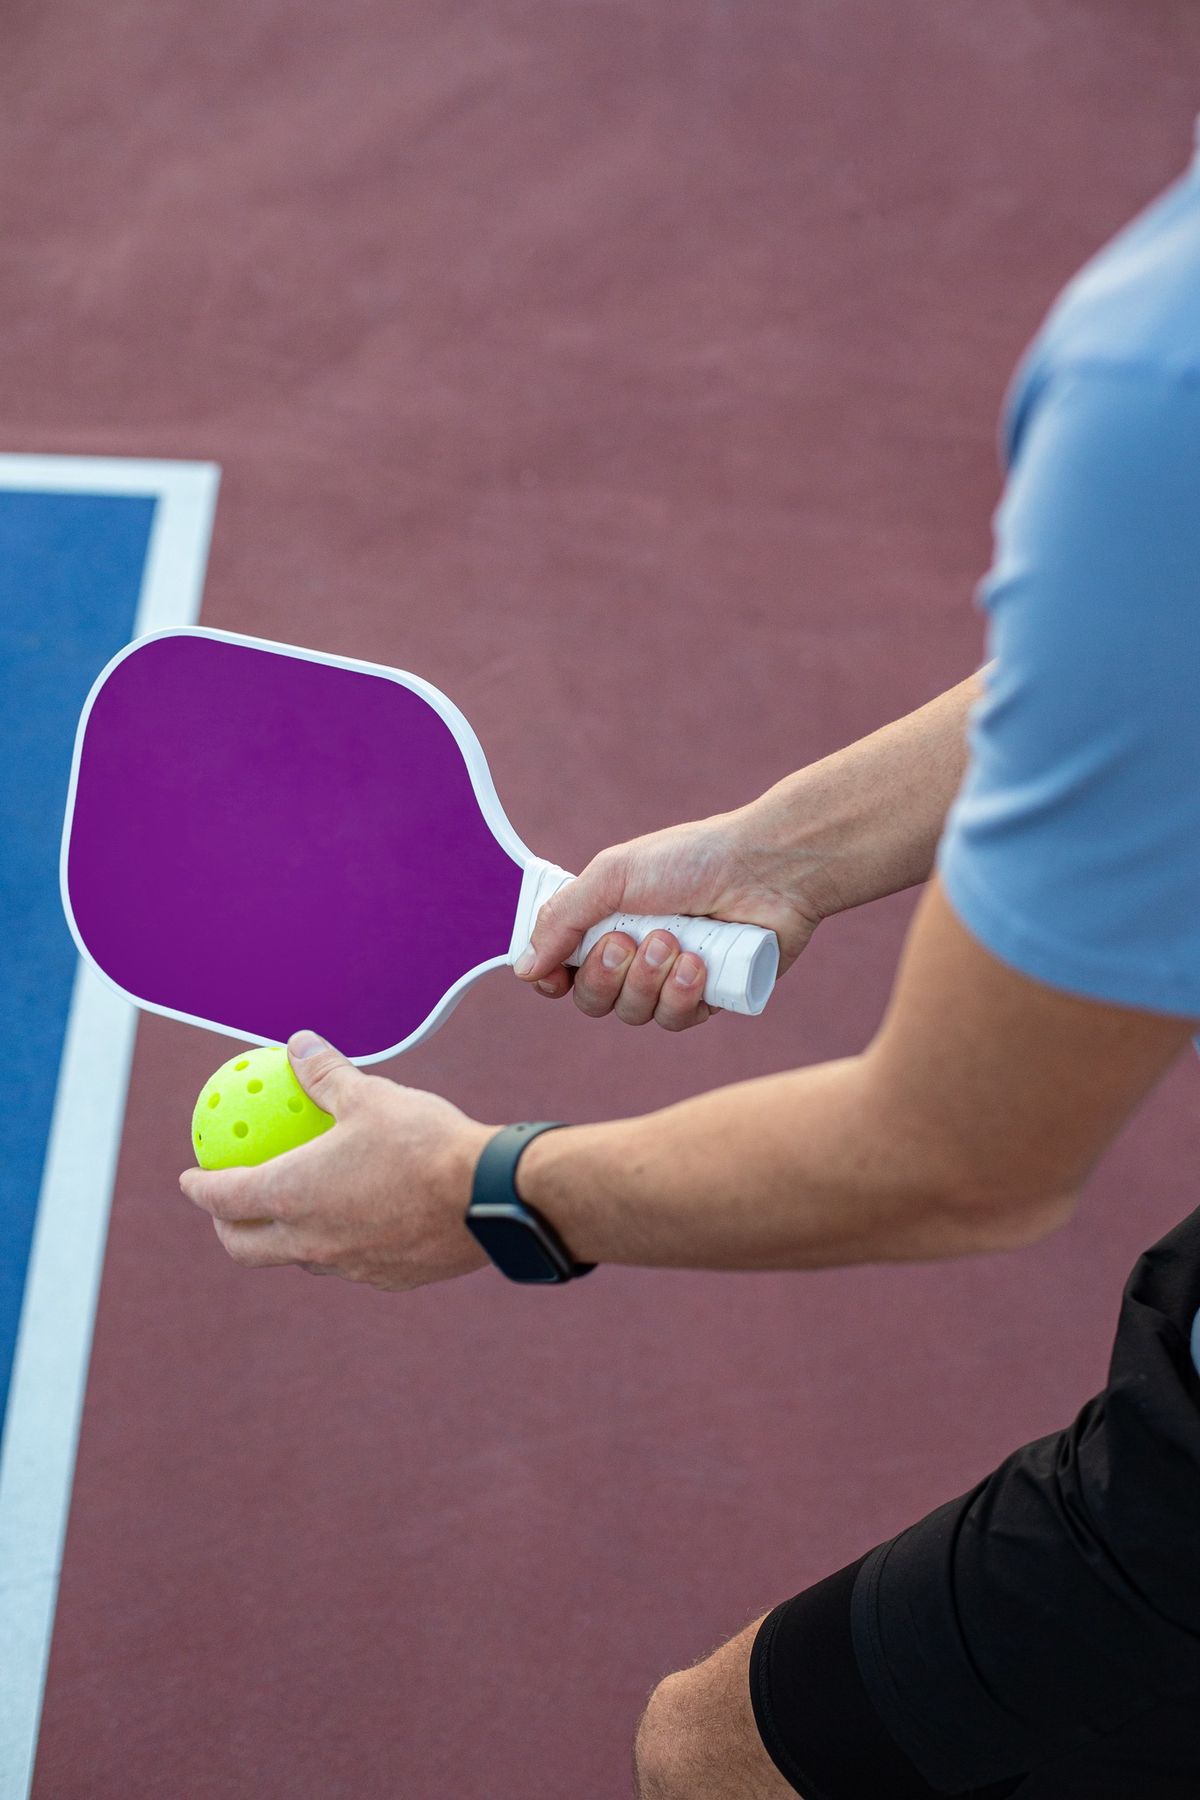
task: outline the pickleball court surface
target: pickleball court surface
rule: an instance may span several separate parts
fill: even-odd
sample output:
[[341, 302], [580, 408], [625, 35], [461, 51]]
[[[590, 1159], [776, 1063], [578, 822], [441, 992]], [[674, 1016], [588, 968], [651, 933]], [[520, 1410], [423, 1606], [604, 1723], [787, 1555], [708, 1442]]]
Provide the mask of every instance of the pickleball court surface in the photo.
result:
[[[1014, 0], [987, 10], [898, 0], [446, 4], [365, 0], [322, 12], [262, 0], [50, 5], [11, 16], [0, 66], [0, 187], [7, 217], [0, 451], [221, 465], [202, 622], [420, 672], [452, 697], [477, 728], [514, 827], [537, 853], [574, 868], [607, 842], [725, 808], [933, 696], [983, 660], [973, 598], [1000, 489], [996, 420], [1009, 373], [1054, 295], [1091, 252], [1185, 168], [1200, 100], [1200, 22], [1189, 0]], [[1138, 1250], [1195, 1205], [1196, 1070], [1185, 1058], [1107, 1157], [1072, 1225], [1034, 1250], [942, 1266], [762, 1276], [609, 1268], [563, 1292], [525, 1292], [488, 1273], [404, 1297], [232, 1265], [177, 1189], [193, 1099], [230, 1041], [151, 1016], [137, 1025], [32, 1791], [38, 1800], [596, 1800], [628, 1794], [632, 1727], [654, 1682], [980, 1476], [1018, 1442], [1061, 1425], [1102, 1379], [1121, 1283]], [[490, 1120], [619, 1117], [746, 1076], [861, 1049], [883, 1011], [913, 895], [826, 924], [760, 1020], [722, 1018], [684, 1037], [590, 1021], [492, 976], [427, 1044], [381, 1068]], [[86, 579], [39, 600], [45, 657], [92, 654]], [[231, 902], [203, 951], [219, 958], [223, 932], [269, 929]], [[36, 971], [20, 963], [28, 1019], [43, 1002]], [[146, 520], [122, 513], [131, 558]]]

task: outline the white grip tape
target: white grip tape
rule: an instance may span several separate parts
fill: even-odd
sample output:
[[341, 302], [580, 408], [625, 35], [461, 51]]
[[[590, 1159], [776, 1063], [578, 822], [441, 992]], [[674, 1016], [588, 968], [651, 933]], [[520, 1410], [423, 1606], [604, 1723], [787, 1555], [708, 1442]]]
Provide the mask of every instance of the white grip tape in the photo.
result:
[[[754, 1017], [762, 1012], [773, 990], [778, 971], [779, 949], [775, 933], [761, 927], [686, 915], [659, 916], [614, 914], [590, 928], [568, 963], [577, 967], [604, 934], [618, 929], [640, 943], [657, 928], [671, 932], [684, 949], [703, 959], [706, 970], [704, 1000], [711, 1006]], [[508, 961], [513, 962], [529, 947], [536, 918], [541, 906], [575, 876], [556, 866], [535, 858], [526, 866]]]

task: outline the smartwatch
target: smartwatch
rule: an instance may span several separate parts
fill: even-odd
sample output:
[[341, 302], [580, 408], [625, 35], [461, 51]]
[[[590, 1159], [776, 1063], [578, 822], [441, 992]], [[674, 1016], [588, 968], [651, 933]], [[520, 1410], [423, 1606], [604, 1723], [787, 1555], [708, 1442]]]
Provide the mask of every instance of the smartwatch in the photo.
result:
[[517, 1163], [528, 1144], [540, 1133], [560, 1128], [566, 1122], [527, 1122], [508, 1126], [487, 1141], [475, 1170], [471, 1201], [465, 1216], [465, 1224], [498, 1269], [512, 1281], [537, 1284], [560, 1284], [590, 1272], [596, 1265], [576, 1262], [553, 1227], [533, 1208], [521, 1200], [516, 1191], [515, 1174]]

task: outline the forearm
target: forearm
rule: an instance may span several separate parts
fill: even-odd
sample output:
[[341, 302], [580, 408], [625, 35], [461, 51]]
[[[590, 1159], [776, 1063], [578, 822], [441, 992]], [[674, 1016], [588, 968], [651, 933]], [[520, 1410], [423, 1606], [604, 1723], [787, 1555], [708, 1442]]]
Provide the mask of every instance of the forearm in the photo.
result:
[[[644, 1117], [542, 1134], [520, 1161], [518, 1190], [555, 1225], [578, 1260], [713, 1269], [813, 1268], [867, 1261], [922, 1260], [995, 1248], [1015, 1239], [962, 1164], [955, 1165], [947, 1136], [915, 1127], [912, 1109], [892, 1103], [871, 1050], [858, 1057], [723, 1088]], [[810, 895], [816, 916], [824, 916], [922, 881], [931, 873], [936, 845], [966, 765], [965, 718], [983, 686], [978, 673], [910, 715], [782, 781], [738, 815], [744, 859], [767, 892]]]
[[918, 710], [779, 782], [745, 810], [757, 839], [753, 855], [759, 868], [778, 861], [780, 886], [795, 882], [797, 865], [807, 868], [806, 886], [818, 896], [824, 913], [838, 912], [922, 882], [931, 873], [936, 846], [967, 764], [966, 725], [968, 710], [982, 692], [982, 676], [978, 672]]
[[815, 1268], [869, 1261], [925, 1260], [999, 1247], [997, 1227], [941, 1147], [880, 1101], [869, 1054], [729, 1086], [639, 1118], [544, 1133], [529, 1146], [518, 1169], [521, 1196], [550, 1219], [578, 1260], [651, 1266], [744, 1270]]

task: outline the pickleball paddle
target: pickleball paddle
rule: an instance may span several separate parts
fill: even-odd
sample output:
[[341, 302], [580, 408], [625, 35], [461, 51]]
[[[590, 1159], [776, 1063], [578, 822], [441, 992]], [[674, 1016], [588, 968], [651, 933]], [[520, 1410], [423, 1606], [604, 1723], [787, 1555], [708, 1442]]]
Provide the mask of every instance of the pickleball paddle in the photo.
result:
[[[283, 1043], [297, 1028], [312, 1027], [359, 1064], [382, 1060], [419, 1042], [444, 1020], [470, 984], [489, 970], [513, 963], [528, 945], [539, 907], [572, 876], [526, 849], [501, 809], [479, 741], [459, 709], [427, 681], [398, 670], [201, 627], [151, 632], [117, 653], [94, 682], [77, 729], [59, 867], [64, 910], [78, 948], [108, 982], [140, 1007], [258, 1044]], [[606, 931], [621, 928], [638, 940], [663, 926], [706, 962], [705, 998], [714, 1006], [756, 1015], [771, 993], [778, 967], [777, 938], [760, 927], [696, 918], [611, 917], [588, 931], [575, 961]]]

